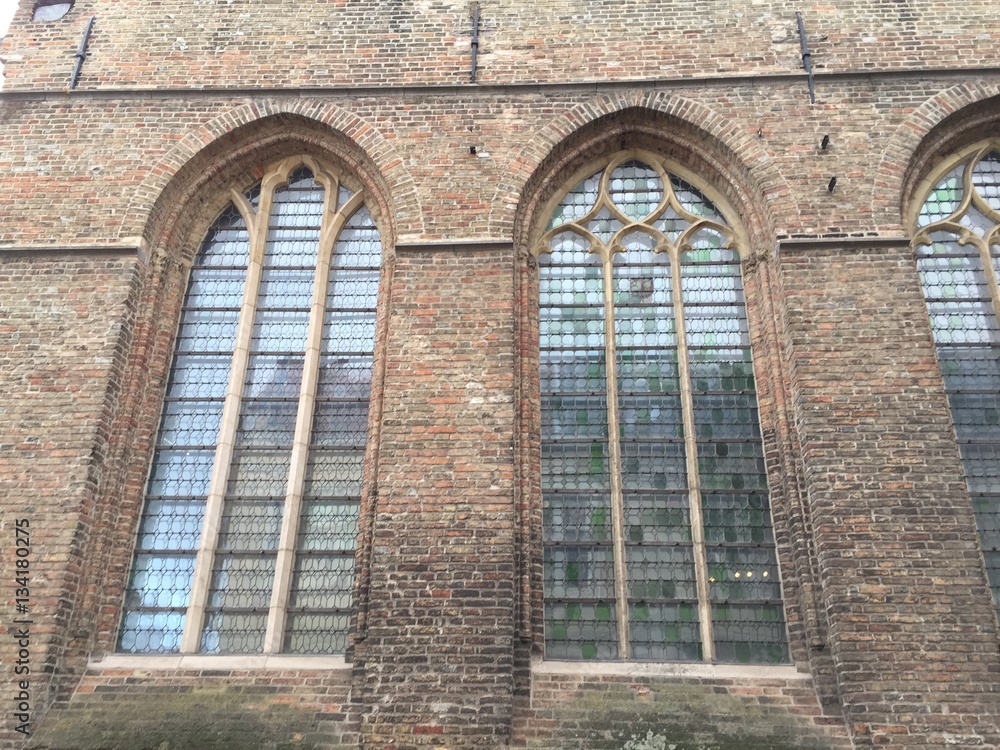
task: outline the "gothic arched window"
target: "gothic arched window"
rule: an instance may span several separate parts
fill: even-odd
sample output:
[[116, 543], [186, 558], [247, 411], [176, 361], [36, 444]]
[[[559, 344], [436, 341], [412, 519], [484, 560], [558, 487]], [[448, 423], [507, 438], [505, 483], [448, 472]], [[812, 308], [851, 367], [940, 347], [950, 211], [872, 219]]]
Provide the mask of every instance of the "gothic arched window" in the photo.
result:
[[232, 653], [343, 653], [346, 648], [373, 358], [377, 293], [382, 252], [378, 231], [361, 192], [310, 158], [292, 158], [279, 163], [243, 194], [237, 194], [213, 224], [193, 262], [184, 301], [123, 614], [119, 648], [127, 652]]
[[1000, 607], [1000, 327], [998, 323], [1000, 308], [1000, 142], [981, 143], [939, 168], [929, 181], [932, 186], [910, 225], [915, 225], [914, 246], [936, 347], [977, 523], [987, 571], [996, 606]]
[[545, 654], [551, 659], [705, 660], [731, 662], [781, 662], [787, 660], [786, 637], [742, 284], [738, 232], [713, 201], [661, 158], [645, 152], [627, 152], [578, 173], [545, 209], [546, 227], [533, 246], [539, 267], [539, 302]]

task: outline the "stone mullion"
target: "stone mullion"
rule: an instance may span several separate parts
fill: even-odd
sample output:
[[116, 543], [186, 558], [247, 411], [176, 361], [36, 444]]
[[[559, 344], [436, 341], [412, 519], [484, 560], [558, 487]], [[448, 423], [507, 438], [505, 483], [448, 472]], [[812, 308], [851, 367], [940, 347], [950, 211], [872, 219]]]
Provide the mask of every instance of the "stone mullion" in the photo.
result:
[[245, 219], [250, 243], [250, 257], [230, 373], [221, 420], [219, 436], [213, 466], [195, 569], [180, 650], [184, 653], [198, 653], [210, 588], [224, 502], [235, 445], [245, 379], [248, 366], [266, 242], [266, 224], [270, 211], [273, 189], [262, 193], [256, 216], [241, 196], [234, 196], [234, 202]]
[[602, 256], [605, 328], [606, 384], [608, 416], [608, 439], [613, 547], [613, 562], [618, 638], [618, 659], [630, 659], [630, 646], [628, 600], [628, 587], [624, 537], [624, 506], [622, 492], [621, 459], [615, 337], [613, 262], [613, 252], [606, 247]]
[[990, 244], [979, 237], [969, 238], [975, 245], [979, 251], [985, 279], [990, 293], [992, 309], [1000, 327], [1000, 282], [998, 282], [997, 274], [993, 264], [990, 249]]
[[681, 254], [677, 253], [671, 264], [674, 309], [678, 352], [678, 373], [681, 395], [687, 477], [689, 496], [689, 512], [691, 528], [703, 660], [713, 661], [715, 656], [704, 530], [702, 511], [693, 400], [683, 304]]
[[294, 569], [296, 546], [308, 460], [322, 347], [322, 337], [330, 271], [336, 235], [330, 230], [337, 197], [336, 183], [326, 186], [323, 213], [323, 223], [312, 298], [297, 413], [276, 563], [275, 580], [271, 595], [263, 650], [265, 654], [281, 652]]

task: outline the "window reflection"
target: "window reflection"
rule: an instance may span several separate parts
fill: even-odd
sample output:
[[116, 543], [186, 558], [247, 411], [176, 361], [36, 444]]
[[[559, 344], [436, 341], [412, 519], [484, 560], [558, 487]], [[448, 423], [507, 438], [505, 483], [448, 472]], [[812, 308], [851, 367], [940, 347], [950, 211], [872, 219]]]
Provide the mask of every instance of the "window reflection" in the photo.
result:
[[[366, 437], [381, 245], [372, 216], [345, 185], [336, 190], [336, 207], [346, 212], [323, 289], [315, 290], [321, 233], [332, 214], [324, 211], [327, 190], [310, 169], [302, 165], [270, 195], [270, 215], [254, 217], [267, 228], [257, 288], [246, 289], [250, 265], [249, 233], [241, 213], [231, 204], [212, 226], [194, 262], [183, 308], [122, 625], [121, 649], [136, 652], [179, 651], [188, 612], [205, 511], [213, 475], [225, 477], [225, 489], [211, 570], [198, 573], [209, 578], [199, 650], [206, 653], [254, 653], [262, 650], [274, 585], [285, 505], [291, 496], [290, 473], [304, 412], [309, 415], [312, 436], [299, 450], [307, 469], [295, 493], [302, 497], [294, 562], [287, 572], [291, 587], [282, 649], [298, 653], [339, 653], [346, 648], [357, 524]], [[226, 453], [217, 450], [241, 317], [251, 326], [250, 349], [244, 360], [232, 448]], [[316, 327], [322, 353], [313, 355], [316, 393], [303, 393], [309, 329]], [[259, 183], [244, 193], [251, 206], [258, 210], [264, 193]], [[215, 464], [217, 454], [229, 456], [223, 468]], [[311, 312], [319, 290], [322, 306]]]
[[[702, 611], [712, 618], [716, 658], [726, 661], [779, 662], [788, 659], [739, 261], [728, 245], [732, 236], [721, 213], [699, 190], [654, 162], [630, 158], [613, 160], [569, 190], [550, 218], [539, 257], [540, 366], [546, 658], [676, 660], [704, 658]], [[627, 599], [619, 601], [614, 587], [616, 543], [624, 550]], [[692, 531], [692, 497], [704, 515], [705, 552], [696, 552]], [[711, 602], [698, 602], [696, 566], [703, 568]], [[683, 415], [686, 399], [692, 404], [693, 422]], [[615, 530], [615, 507], [621, 507], [620, 532]], [[623, 627], [628, 629], [626, 653], [620, 648]], [[693, 451], [698, 477], [688, 475]], [[605, 319], [609, 302], [614, 318]]]

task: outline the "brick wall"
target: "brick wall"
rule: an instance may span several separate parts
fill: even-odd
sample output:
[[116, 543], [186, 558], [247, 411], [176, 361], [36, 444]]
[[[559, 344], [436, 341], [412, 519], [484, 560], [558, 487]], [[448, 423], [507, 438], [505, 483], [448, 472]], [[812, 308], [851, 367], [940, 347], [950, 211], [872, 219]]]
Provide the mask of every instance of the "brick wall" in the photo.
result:
[[[0, 509], [5, 542], [2, 571], [8, 586], [4, 593], [4, 637], [0, 643], [0, 659], [5, 666], [3, 682], [8, 687], [23, 677], [30, 681], [34, 716], [38, 715], [49, 701], [52, 683], [72, 636], [70, 624], [85, 595], [82, 572], [93, 536], [101, 534], [94, 499], [104, 469], [103, 460], [108, 444], [107, 424], [117, 396], [118, 377], [123, 363], [123, 324], [128, 318], [127, 304], [134, 277], [135, 259], [116, 255], [47, 254], [38, 256], [4, 256], [0, 263], [0, 421], [3, 425], [0, 441]], [[31, 552], [28, 559], [28, 611], [19, 617], [14, 608], [15, 568], [15, 521], [27, 519]], [[13, 635], [21, 626], [12, 625], [13, 618], [30, 620], [27, 665], [31, 673], [15, 676], [13, 668], [19, 647]], [[4, 723], [5, 732], [11, 728], [10, 716]]]
[[[87, 18], [97, 18], [79, 87], [184, 87], [195, 77], [203, 86], [310, 87], [469, 82], [471, 60], [471, 3], [461, 0], [432, 3], [405, 1], [386, 6], [328, 0], [283, 4], [279, 14], [271, 4], [240, 0], [206, 0], [196, 5], [179, 0], [162, 0], [154, 6], [138, 0], [78, 0], [70, 14], [55, 22], [30, 22], [30, 2], [23, 3], [10, 39], [4, 42], [9, 87], [66, 89]], [[795, 8], [773, 1], [749, 5], [698, 0], [680, 6], [667, 0], [621, 2], [552, 0], [529, 9], [514, 1], [482, 1], [478, 81], [485, 83], [699, 77], [720, 74], [760, 75], [797, 73], [801, 63]], [[801, 8], [817, 70], [994, 66], [993, 52], [999, 37], [995, 5], [987, 0], [875, 2], [841, 1]], [[601, 40], [583, 48], [579, 40]]]
[[84, 675], [70, 700], [57, 703], [43, 729], [36, 734], [31, 746], [51, 750], [73, 750], [80, 747], [99, 747], [120, 750], [141, 747], [176, 748], [211, 748], [215, 750], [235, 750], [252, 747], [298, 750], [357, 747], [357, 723], [350, 713], [350, 672], [344, 668], [319, 670], [302, 668], [264, 670], [248, 665], [233, 670], [218, 663], [212, 668], [92, 668]]
[[792, 384], [822, 589], [837, 677], [856, 747], [992, 747], [1000, 743], [1000, 706], [996, 676], [1000, 667], [995, 614], [988, 594], [971, 511], [914, 262], [905, 242], [880, 246], [862, 241], [854, 245], [792, 246], [783, 251], [784, 305], [790, 339]]
[[513, 419], [512, 256], [509, 248], [468, 249], [440, 248], [408, 249], [397, 256], [390, 303], [389, 334], [378, 471], [378, 506], [373, 520], [369, 578], [365, 607], [367, 627], [355, 652], [366, 708], [361, 732], [370, 746], [498, 746], [509, 733], [513, 685], [514, 591]]
[[595, 668], [560, 671], [557, 664], [535, 674], [529, 705], [518, 713], [513, 746], [549, 750], [578, 748], [582, 750], [617, 749], [630, 740], [646, 738], [650, 734], [678, 747], [708, 747], [724, 750], [751, 748], [830, 750], [852, 747], [840, 718], [823, 716], [812, 684], [800, 675], [755, 674], [752, 670], [722, 668], [717, 676], [697, 676], [694, 669], [669, 678], [649, 668], [635, 668], [631, 674], [620, 674], [621, 670]]
[[[915, 81], [895, 78], [830, 82], [820, 89], [820, 104], [810, 107], [805, 84], [780, 82], [746, 91], [735, 81], [665, 92], [651, 85], [624, 86], [603, 94], [584, 87], [542, 93], [514, 89], [471, 92], [388, 91], [384, 96], [293, 98], [187, 93], [154, 98], [129, 94], [110, 102], [87, 93], [48, 100], [40, 95], [11, 92], [3, 98], [4, 145], [0, 158], [8, 199], [0, 207], [0, 244], [133, 243], [141, 234], [155, 202], [182, 164], [195, 160], [207, 143], [237, 139], [244, 119], [259, 120], [271, 113], [295, 113], [338, 129], [350, 126], [392, 186], [389, 200], [403, 212], [398, 218], [400, 235], [413, 242], [431, 239], [510, 238], [521, 191], [540, 162], [571, 132], [605, 115], [632, 108], [663, 114], [665, 131], [685, 123], [708, 144], [724, 144], [732, 171], [746, 175], [743, 185], [761, 190], [760, 202], [779, 235], [863, 234], [872, 231], [873, 185], [881, 179], [883, 155], [896, 147], [901, 132], [930, 128], [923, 120], [912, 121], [909, 113], [960, 88], [947, 76]], [[878, 231], [900, 232], [899, 201], [902, 173], [880, 190], [880, 202], [896, 200], [895, 217], [879, 217]], [[970, 96], [1000, 95], [1000, 76], [981, 77]], [[820, 150], [822, 136], [830, 135], [830, 147]], [[832, 176], [839, 178], [833, 193], [827, 190]]]
[[[620, 747], [626, 730], [642, 725], [691, 740], [816, 747], [998, 746], [999, 641], [917, 277], [905, 240], [900, 210], [927, 169], [953, 148], [1000, 132], [999, 12], [994, 2], [838, 2], [802, 8], [816, 72], [817, 103], [809, 104], [793, 9], [777, 3], [547, 1], [539, 6], [483, 1], [478, 84], [469, 86], [471, 8], [465, 3], [266, 3], [247, 0], [79, 0], [60, 22], [32, 23], [27, 0], [1, 49], [8, 79], [0, 98], [0, 476], [3, 529], [28, 512], [36, 535], [32, 577], [37, 716], [58, 701], [35, 742], [71, 749], [79, 726], [123, 728], [104, 743], [153, 742], [159, 727], [184, 723], [192, 700], [216, 707], [218, 737], [244, 742], [239, 725], [250, 722], [276, 747], [500, 747]], [[587, 159], [631, 144], [660, 151], [703, 176], [739, 210], [750, 234], [746, 291], [795, 676], [771, 679], [570, 674], [531, 666], [541, 650], [535, 297], [524, 241], [540, 201]], [[305, 152], [331, 161], [364, 185], [387, 243], [399, 246], [386, 260], [362, 530], [352, 671], [86, 671], [88, 661], [114, 650], [120, 605], [186, 272], [185, 266], [228, 189], [279, 156]], [[65, 92], [84, 23], [98, 16], [78, 91]], [[692, 727], [665, 721], [681, 711], [700, 718]], [[0, 658], [8, 665], [14, 641], [4, 638]]]

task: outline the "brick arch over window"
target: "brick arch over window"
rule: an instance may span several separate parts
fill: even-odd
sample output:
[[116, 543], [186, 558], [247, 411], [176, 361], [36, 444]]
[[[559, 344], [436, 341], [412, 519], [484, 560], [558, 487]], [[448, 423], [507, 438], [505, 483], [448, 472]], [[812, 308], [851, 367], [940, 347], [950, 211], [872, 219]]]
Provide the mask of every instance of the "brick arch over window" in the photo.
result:
[[588, 124], [554, 146], [527, 181], [514, 228], [519, 258], [517, 295], [518, 355], [517, 384], [520, 425], [518, 430], [521, 598], [520, 629], [539, 652], [544, 640], [542, 589], [542, 518], [540, 473], [539, 294], [537, 265], [530, 248], [547, 219], [551, 201], [574, 174], [620, 151], [648, 152], [712, 187], [718, 200], [733, 207], [737, 222], [746, 229], [742, 266], [751, 341], [758, 377], [757, 388], [775, 521], [775, 534], [785, 591], [791, 659], [803, 665], [825, 657], [808, 653], [807, 640], [825, 638], [825, 621], [816, 604], [817, 590], [808, 538], [808, 510], [798, 490], [800, 473], [798, 442], [789, 419], [780, 320], [775, 307], [781, 292], [771, 251], [775, 239], [773, 218], [768, 215], [762, 186], [744, 181], [751, 171], [710, 137], [688, 125], [670, 130], [669, 119], [640, 109], [628, 109]]
[[642, 133], [650, 143], [671, 144], [679, 153], [685, 153], [708, 163], [691, 166], [712, 177], [714, 182], [741, 212], [756, 247], [771, 247], [777, 234], [794, 221], [794, 207], [788, 185], [774, 162], [751, 133], [699, 102], [662, 92], [636, 93], [618, 96], [604, 95], [578, 105], [556, 118], [546, 127], [523, 145], [513, 149], [503, 171], [509, 182], [499, 184], [491, 206], [490, 224], [492, 236], [503, 236], [512, 224], [517, 238], [533, 210], [529, 202], [540, 196], [538, 180], [552, 172], [551, 165], [563, 151], [576, 148], [583, 139], [591, 138], [592, 153], [598, 153], [616, 139], [634, 143]]
[[872, 188], [873, 228], [889, 232], [909, 229], [903, 218], [905, 211], [912, 206], [923, 181], [935, 166], [964, 146], [996, 133], [1000, 118], [1000, 84], [985, 82], [969, 82], [955, 85], [928, 99], [907, 117], [895, 130], [882, 156]]
[[913, 245], [966, 481], [979, 533], [980, 547], [995, 606], [1000, 615], [1000, 137], [994, 136], [969, 145], [936, 164], [916, 190], [905, 221], [913, 236]]
[[[186, 285], [196, 253], [227, 206], [254, 200], [249, 191], [262, 182], [274, 182], [280, 164], [307, 167], [328, 193], [332, 179], [364, 206], [385, 247], [376, 264], [382, 263], [377, 297], [385, 301], [393, 270], [392, 239], [396, 234], [388, 212], [389, 200], [371, 175], [353, 173], [349, 166], [366, 162], [357, 145], [348, 158], [339, 158], [351, 145], [331, 147], [318, 132], [298, 130], [282, 138], [273, 130], [249, 146], [239, 140], [212, 163], [200, 162], [178, 171], [164, 195], [184, 198], [183, 202], [159, 201], [163, 208], [149, 232], [151, 256], [148, 263], [138, 263], [131, 315], [121, 345], [129, 351], [115, 416], [109, 432], [111, 447], [103, 461], [95, 528], [106, 530], [95, 542], [82, 575], [86, 604], [75, 609], [76, 632], [88, 634], [66, 663], [70, 669], [82, 667], [87, 657], [115, 650], [120, 614], [130, 566], [123, 556], [133, 548], [147, 484], [150, 458], [154, 449], [180, 311], [184, 305]], [[381, 351], [387, 319], [382, 305], [377, 309], [371, 393], [381, 394], [383, 377]], [[371, 497], [370, 484], [375, 473], [377, 439], [367, 441], [361, 497]], [[370, 435], [380, 420], [381, 398], [377, 395], [372, 400], [366, 423]], [[357, 543], [363, 546], [365, 511]]]
[[354, 114], [334, 105], [300, 101], [289, 103], [266, 100], [224, 112], [185, 135], [149, 172], [128, 206], [119, 233], [119, 240], [137, 242], [148, 254], [157, 242], [156, 232], [175, 225], [178, 205], [187, 205], [202, 183], [225, 173], [228, 164], [248, 164], [297, 152], [320, 154], [359, 178], [379, 204], [380, 213], [394, 216], [393, 232], [402, 235], [423, 233], [422, 215], [413, 180], [394, 146], [372, 125]]

